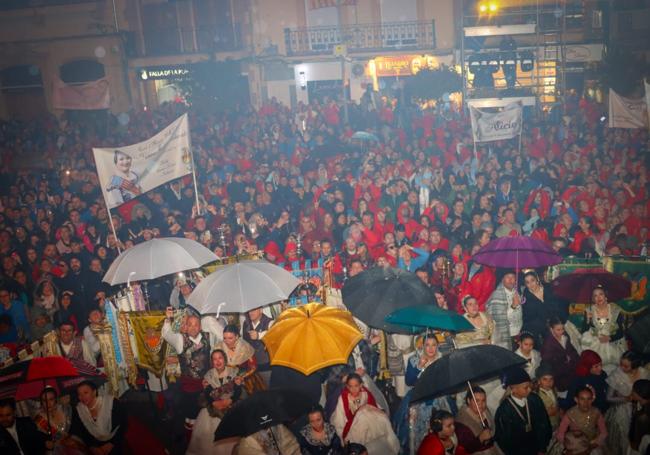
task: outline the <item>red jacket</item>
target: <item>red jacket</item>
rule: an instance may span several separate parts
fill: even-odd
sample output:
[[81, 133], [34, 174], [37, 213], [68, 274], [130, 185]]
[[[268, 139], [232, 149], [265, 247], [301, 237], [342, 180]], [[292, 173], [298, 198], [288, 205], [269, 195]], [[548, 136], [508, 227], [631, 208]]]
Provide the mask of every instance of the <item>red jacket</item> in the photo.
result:
[[[442, 443], [437, 434], [430, 433], [424, 438], [417, 451], [417, 455], [448, 455]], [[454, 455], [467, 455], [467, 451], [461, 446], [459, 445], [455, 448]]]

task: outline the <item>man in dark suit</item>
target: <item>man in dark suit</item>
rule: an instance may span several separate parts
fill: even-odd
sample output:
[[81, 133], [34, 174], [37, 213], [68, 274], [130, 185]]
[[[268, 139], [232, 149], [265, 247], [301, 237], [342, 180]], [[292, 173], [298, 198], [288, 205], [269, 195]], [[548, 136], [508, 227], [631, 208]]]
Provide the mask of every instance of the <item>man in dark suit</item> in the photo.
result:
[[45, 453], [45, 443], [46, 437], [44, 433], [39, 432], [36, 426], [32, 420], [28, 418], [16, 418], [15, 413], [16, 407], [14, 399], [9, 398], [0, 400], [0, 453], [8, 455], [40, 455]]

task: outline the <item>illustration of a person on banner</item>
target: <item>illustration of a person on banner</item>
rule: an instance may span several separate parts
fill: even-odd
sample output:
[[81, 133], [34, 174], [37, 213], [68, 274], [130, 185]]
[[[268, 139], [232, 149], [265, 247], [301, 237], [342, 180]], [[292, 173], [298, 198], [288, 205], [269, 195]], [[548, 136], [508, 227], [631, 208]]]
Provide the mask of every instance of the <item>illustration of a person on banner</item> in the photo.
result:
[[131, 170], [132, 162], [132, 157], [126, 153], [120, 150], [115, 150], [113, 159], [115, 166], [115, 173], [111, 178], [109, 186], [105, 189], [117, 206], [138, 196], [142, 193], [142, 189], [138, 183], [140, 177], [135, 172]]

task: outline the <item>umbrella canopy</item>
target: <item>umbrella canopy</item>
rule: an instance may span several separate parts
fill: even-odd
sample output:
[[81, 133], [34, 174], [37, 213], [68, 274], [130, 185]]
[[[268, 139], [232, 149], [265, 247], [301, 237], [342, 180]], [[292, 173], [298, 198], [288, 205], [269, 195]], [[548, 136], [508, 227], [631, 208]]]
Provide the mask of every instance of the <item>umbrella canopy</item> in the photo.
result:
[[375, 328], [381, 328], [385, 326], [385, 318], [394, 311], [408, 306], [430, 304], [434, 301], [434, 296], [430, 290], [415, 274], [399, 269], [388, 267], [376, 267], [365, 271], [347, 280], [342, 289], [343, 302], [353, 315], [368, 325]]
[[354, 139], [362, 141], [372, 141], [379, 142], [379, 140], [377, 136], [371, 133], [370, 133], [363, 131], [356, 131], [351, 137], [351, 139]]
[[200, 282], [188, 299], [188, 304], [195, 308], [199, 313], [204, 314], [227, 312], [236, 312], [241, 313], [288, 298], [299, 284], [300, 280], [282, 268], [264, 260], [248, 260], [226, 265], [218, 269]]
[[548, 266], [558, 264], [562, 261], [562, 257], [555, 252], [549, 245], [542, 241], [525, 236], [515, 236], [513, 237], [502, 237], [491, 241], [477, 252], [471, 259], [477, 263], [494, 267], [511, 268], [518, 270], [522, 268], [534, 268]]
[[106, 381], [106, 376], [96, 368], [83, 361], [69, 360], [63, 357], [54, 356], [50, 357], [38, 357], [15, 364], [0, 371], [0, 399], [12, 396], [18, 401], [37, 398], [45, 386], [50, 386], [59, 391], [72, 389], [83, 380], [90, 379], [98, 385]]
[[611, 273], [603, 269], [578, 269], [571, 273], [560, 276], [551, 282], [554, 295], [571, 302], [580, 303], [591, 303], [593, 290], [597, 287], [602, 287], [609, 301], [616, 301], [630, 297], [632, 285], [629, 280], [617, 274]]
[[288, 367], [307, 375], [328, 366], [346, 363], [350, 354], [356, 345], [363, 337], [353, 320], [351, 314], [347, 311], [315, 303], [309, 303], [302, 306], [287, 309], [281, 314], [262, 340], [266, 346], [271, 359], [271, 365], [276, 365]]
[[291, 389], [272, 389], [270, 390], [257, 392], [250, 397], [235, 404], [224, 416], [215, 433], [215, 441], [232, 437], [244, 437], [270, 427], [290, 421], [307, 413], [313, 404], [304, 393]]
[[513, 352], [501, 347], [493, 345], [479, 345], [455, 350], [431, 364], [419, 377], [413, 391], [412, 402], [421, 401], [454, 392], [461, 388], [466, 386], [469, 381], [478, 381], [496, 376], [503, 370], [527, 362], [522, 358]]
[[627, 331], [627, 334], [631, 340], [633, 350], [641, 354], [650, 354], [650, 314], [647, 314], [636, 321]]
[[385, 319], [388, 323], [406, 326], [417, 326], [454, 332], [458, 332], [474, 330], [474, 326], [464, 317], [454, 312], [440, 308], [438, 306], [430, 304], [425, 304], [403, 308], [389, 314]]
[[102, 280], [112, 285], [127, 283], [133, 280], [137, 281], [154, 279], [163, 276], [183, 271], [196, 269], [207, 263], [218, 260], [217, 256], [207, 248], [194, 240], [182, 238], [156, 238], [137, 245], [126, 250], [115, 259]]

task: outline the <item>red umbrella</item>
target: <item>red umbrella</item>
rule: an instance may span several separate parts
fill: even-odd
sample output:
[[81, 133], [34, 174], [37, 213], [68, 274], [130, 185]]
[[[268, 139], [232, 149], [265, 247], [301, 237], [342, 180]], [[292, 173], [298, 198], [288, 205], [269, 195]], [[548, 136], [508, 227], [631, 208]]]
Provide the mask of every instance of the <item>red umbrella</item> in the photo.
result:
[[609, 301], [615, 301], [627, 298], [631, 295], [631, 282], [625, 278], [617, 274], [611, 273], [603, 269], [594, 268], [590, 269], [578, 269], [571, 273], [560, 276], [552, 281], [551, 285], [555, 296], [577, 303], [587, 303], [591, 302], [593, 290], [597, 287], [602, 287]]
[[53, 355], [52, 357], [38, 357], [15, 364], [0, 371], [0, 398], [15, 397], [16, 401], [37, 398], [45, 386], [50, 386], [59, 391], [70, 389], [74, 387], [83, 380], [90, 379], [96, 382], [105, 382], [105, 375], [96, 368], [83, 361], [71, 360]]

